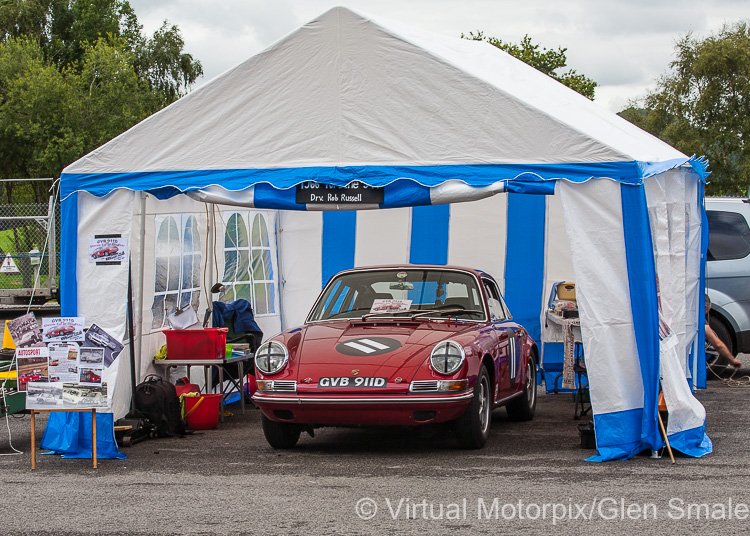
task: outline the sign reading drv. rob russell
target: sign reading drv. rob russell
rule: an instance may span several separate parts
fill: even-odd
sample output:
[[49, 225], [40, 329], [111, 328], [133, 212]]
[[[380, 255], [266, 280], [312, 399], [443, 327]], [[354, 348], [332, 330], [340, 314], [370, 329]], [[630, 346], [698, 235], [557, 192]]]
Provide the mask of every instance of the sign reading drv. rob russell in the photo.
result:
[[296, 204], [382, 204], [384, 200], [383, 187], [372, 187], [357, 181], [356, 180], [344, 187], [323, 184], [313, 181], [307, 181], [296, 186]]

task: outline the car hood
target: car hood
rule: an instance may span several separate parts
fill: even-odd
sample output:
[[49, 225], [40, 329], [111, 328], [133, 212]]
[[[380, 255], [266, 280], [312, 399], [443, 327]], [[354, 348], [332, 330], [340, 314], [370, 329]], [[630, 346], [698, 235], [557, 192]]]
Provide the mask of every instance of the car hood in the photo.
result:
[[429, 357], [431, 350], [438, 342], [455, 336], [460, 333], [476, 328], [476, 324], [423, 321], [417, 322], [332, 322], [307, 325], [303, 330], [300, 344], [296, 352], [297, 381], [316, 385], [321, 377], [349, 377], [353, 376], [387, 378], [390, 383], [400, 377], [404, 388], [408, 388], [408, 383]]

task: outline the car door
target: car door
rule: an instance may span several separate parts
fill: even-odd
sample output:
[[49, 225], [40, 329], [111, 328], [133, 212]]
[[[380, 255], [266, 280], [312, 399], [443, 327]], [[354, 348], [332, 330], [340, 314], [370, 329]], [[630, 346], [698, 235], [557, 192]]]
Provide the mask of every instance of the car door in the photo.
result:
[[518, 390], [519, 382], [522, 369], [520, 343], [520, 327], [512, 319], [495, 282], [487, 278], [483, 278], [482, 282], [486, 293], [491, 322], [496, 334], [496, 349], [497, 377], [495, 393], [495, 400], [500, 401]]

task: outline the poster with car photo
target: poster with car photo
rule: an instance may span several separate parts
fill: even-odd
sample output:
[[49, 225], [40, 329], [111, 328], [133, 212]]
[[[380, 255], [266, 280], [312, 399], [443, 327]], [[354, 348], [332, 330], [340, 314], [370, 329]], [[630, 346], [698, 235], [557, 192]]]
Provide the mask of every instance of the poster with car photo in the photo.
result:
[[47, 347], [35, 347], [33, 348], [18, 348], [16, 351], [16, 359], [18, 386], [18, 391], [26, 391], [28, 383], [35, 382], [49, 382], [48, 361], [49, 353]]
[[45, 317], [42, 320], [43, 343], [76, 341], [81, 342], [84, 340], [84, 317], [53, 317], [49, 318]]
[[79, 362], [81, 367], [98, 368], [103, 368], [104, 354], [104, 348], [82, 347], [79, 352]]
[[24, 348], [43, 345], [42, 335], [34, 313], [28, 313], [28, 314], [18, 317], [10, 321], [6, 324], [14, 344], [18, 348]]
[[107, 382], [100, 385], [83, 385], [75, 383], [66, 383], [62, 385], [63, 409], [100, 408], [104, 408], [108, 407], [108, 391]]
[[79, 384], [84, 385], [102, 385], [102, 378], [103, 368], [99, 367], [87, 367], [82, 364], [79, 368]]
[[78, 382], [78, 360], [79, 348], [77, 343], [73, 342], [67, 343], [52, 343], [48, 345], [49, 355], [49, 374], [51, 382]]
[[114, 237], [110, 238], [95, 238], [89, 239], [89, 263], [102, 263], [123, 262], [127, 261], [128, 246], [128, 242], [127, 238], [119, 237]]
[[26, 399], [26, 409], [62, 409], [63, 405], [63, 383], [32, 382], [28, 384]]
[[109, 367], [119, 355], [124, 348], [123, 344], [108, 333], [96, 324], [92, 324], [90, 328], [86, 331], [83, 347], [99, 348], [103, 348], [104, 352], [104, 366]]

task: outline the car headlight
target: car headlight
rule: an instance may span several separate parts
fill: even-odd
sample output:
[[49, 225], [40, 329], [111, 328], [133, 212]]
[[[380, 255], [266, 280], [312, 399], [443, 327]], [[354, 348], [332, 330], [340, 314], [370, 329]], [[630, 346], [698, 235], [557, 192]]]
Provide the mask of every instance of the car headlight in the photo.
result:
[[453, 341], [443, 341], [436, 345], [431, 354], [430, 360], [432, 368], [439, 374], [448, 375], [452, 374], [459, 370], [465, 360], [465, 355], [462, 347], [457, 343]]
[[267, 375], [272, 375], [277, 373], [283, 369], [287, 362], [289, 354], [285, 345], [277, 341], [268, 341], [259, 347], [255, 354], [255, 365], [258, 370]]

